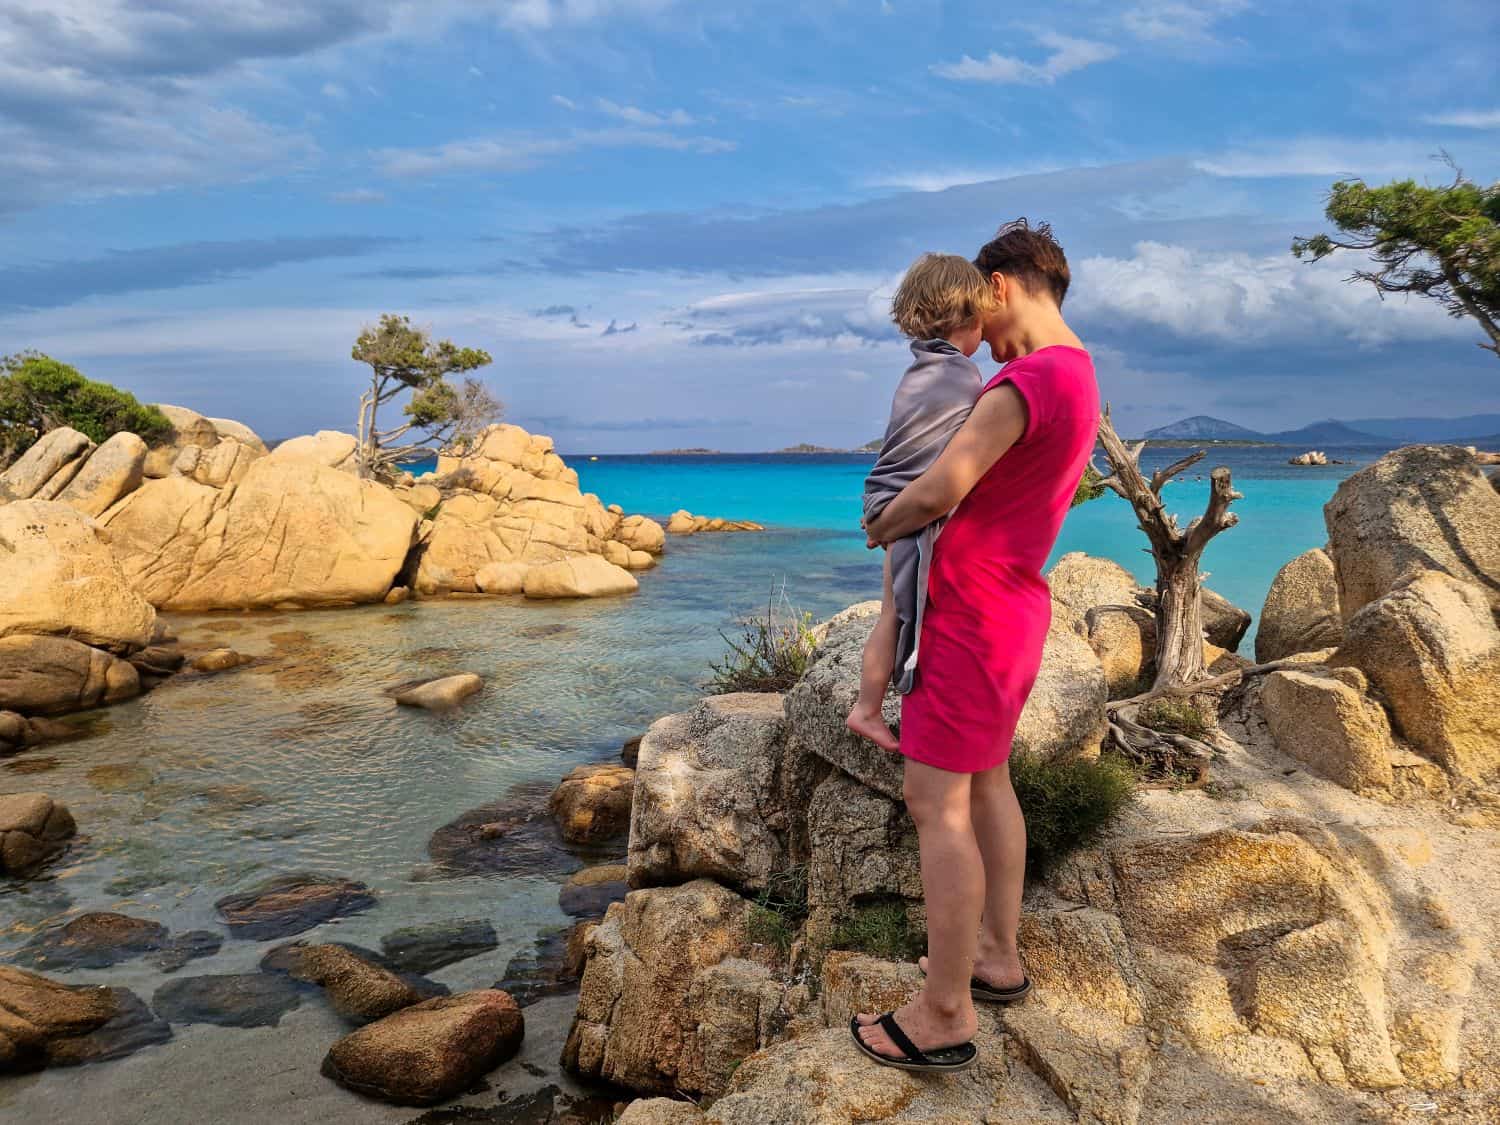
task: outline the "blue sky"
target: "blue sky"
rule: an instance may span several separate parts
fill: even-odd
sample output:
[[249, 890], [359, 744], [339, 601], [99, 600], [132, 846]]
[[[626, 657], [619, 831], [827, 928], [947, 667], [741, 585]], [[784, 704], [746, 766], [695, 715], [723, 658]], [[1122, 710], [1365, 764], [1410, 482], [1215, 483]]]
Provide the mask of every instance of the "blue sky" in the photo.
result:
[[1333, 0], [1070, 0], [1045, 6], [879, 0], [813, 3], [644, 0], [248, 0], [231, 6], [199, 0], [0, 1], [0, 352], [38, 347], [140, 395], [246, 421], [272, 439], [322, 427], [351, 429], [361, 374], [347, 353], [362, 324], [395, 310], [496, 358], [484, 375], [518, 423], [553, 434], [565, 450], [609, 452], [689, 445], [758, 450], [801, 441], [854, 444], [879, 434], [906, 354], [885, 313], [903, 266], [925, 249], [972, 253], [1000, 222], [1022, 214], [1055, 224], [1076, 275], [1066, 312], [1095, 352], [1104, 392], [1127, 431], [1205, 412], [1259, 428], [1285, 428], [1328, 416], [1449, 415], [1500, 409], [1500, 371], [1475, 330], [1419, 302], [1385, 301], [1342, 280], [1351, 263], [1297, 264], [1289, 239], [1321, 229], [1321, 197], [1335, 177], [1446, 179], [1433, 154], [1444, 149], [1476, 180], [1500, 176], [1500, 9], [1489, 0], [1435, 0], [1419, 5]]

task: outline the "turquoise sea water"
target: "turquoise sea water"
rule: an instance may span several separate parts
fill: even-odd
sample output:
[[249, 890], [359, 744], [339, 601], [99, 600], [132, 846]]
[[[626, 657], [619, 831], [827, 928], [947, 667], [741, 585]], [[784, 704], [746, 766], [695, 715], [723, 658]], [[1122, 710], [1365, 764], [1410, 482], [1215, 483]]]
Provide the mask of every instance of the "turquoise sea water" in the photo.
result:
[[[301, 936], [375, 946], [381, 936], [416, 922], [485, 918], [495, 926], [501, 947], [433, 974], [455, 989], [489, 986], [541, 933], [567, 924], [556, 894], [565, 870], [599, 858], [581, 856], [484, 874], [434, 879], [426, 843], [434, 831], [471, 808], [515, 794], [539, 809], [552, 785], [578, 763], [607, 759], [655, 718], [691, 706], [738, 615], [763, 607], [773, 587], [818, 617], [879, 593], [879, 556], [866, 550], [856, 522], [868, 456], [569, 457], [585, 488], [629, 510], [663, 517], [675, 509], [764, 522], [767, 532], [671, 537], [666, 554], [631, 597], [539, 604], [516, 598], [466, 598], [304, 613], [172, 616], [190, 653], [226, 644], [259, 659], [247, 667], [214, 677], [178, 677], [140, 699], [107, 709], [94, 737], [36, 748], [0, 762], [0, 794], [40, 790], [70, 805], [82, 834], [64, 860], [33, 882], [0, 881], [0, 962], [38, 931], [90, 910], [115, 910], [160, 922], [173, 931], [221, 930], [213, 903], [273, 875], [310, 869], [359, 879], [378, 896], [374, 910]], [[245, 1120], [240, 1107], [265, 1094], [264, 1067], [274, 1069], [284, 1122], [405, 1122], [415, 1115], [373, 1108], [319, 1078], [316, 1064], [340, 1025], [321, 1003], [310, 1000], [272, 1029], [177, 1026], [173, 1040], [121, 1061], [0, 1083], [0, 1117], [43, 1119], [63, 1099], [80, 1099], [79, 1121]], [[1286, 467], [1287, 449], [1223, 449], [1200, 466], [1228, 463], [1245, 498], [1236, 505], [1242, 523], [1214, 541], [1206, 560], [1212, 587], [1255, 614], [1279, 565], [1325, 538], [1320, 507], [1357, 464], [1309, 470]], [[1127, 504], [1109, 494], [1070, 513], [1057, 551], [1081, 550], [1118, 559], [1147, 582], [1152, 566]], [[463, 670], [481, 673], [486, 689], [451, 715], [397, 709], [383, 689], [401, 681]], [[168, 977], [144, 960], [66, 974], [67, 982], [129, 986], [148, 1000]], [[271, 943], [228, 940], [220, 953], [182, 969], [178, 976], [251, 971]], [[1202, 510], [1208, 485], [1191, 474], [1169, 491], [1170, 507], [1184, 519]], [[528, 1037], [561, 1032], [569, 1013], [566, 1003], [545, 1018], [528, 1016]], [[527, 1078], [510, 1063], [491, 1078], [500, 1091]], [[1183, 454], [1177, 449], [1146, 453], [1147, 469]], [[1331, 456], [1368, 463], [1374, 452], [1328, 450]]]

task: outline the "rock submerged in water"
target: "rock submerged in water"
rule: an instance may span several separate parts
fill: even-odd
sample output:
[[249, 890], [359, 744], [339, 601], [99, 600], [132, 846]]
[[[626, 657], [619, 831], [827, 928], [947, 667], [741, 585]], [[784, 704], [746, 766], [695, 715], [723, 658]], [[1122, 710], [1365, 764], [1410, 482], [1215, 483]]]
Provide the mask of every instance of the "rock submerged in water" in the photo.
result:
[[215, 673], [233, 669], [249, 662], [249, 658], [228, 647], [222, 647], [213, 649], [195, 658], [192, 662], [193, 669], [201, 673]]
[[627, 892], [627, 866], [623, 864], [605, 864], [586, 868], [572, 875], [559, 893], [559, 908], [565, 913], [578, 918], [601, 918], [611, 903], [623, 900]]
[[323, 1061], [322, 1074], [348, 1089], [392, 1104], [420, 1106], [434, 1104], [467, 1090], [481, 1077], [517, 1053], [524, 1034], [524, 1017], [511, 996], [496, 990], [480, 990], [432, 1000], [411, 1006], [370, 1024], [334, 1043]]
[[50, 928], [37, 934], [13, 956], [16, 963], [39, 969], [58, 971], [81, 968], [92, 969], [105, 968], [130, 959], [155, 954], [158, 965], [172, 971], [193, 958], [211, 955], [220, 949], [222, 938], [206, 931], [194, 931], [173, 939], [166, 927], [157, 923], [111, 912], [91, 912], [79, 916], [64, 925]]
[[484, 681], [477, 673], [465, 672], [391, 689], [391, 693], [396, 702], [401, 705], [432, 710], [444, 710], [453, 708], [482, 689]]
[[40, 793], [24, 793], [0, 797], [0, 874], [26, 876], [65, 847], [66, 843], [76, 832], [75, 820], [67, 807]]
[[0, 1074], [39, 1070], [49, 1066], [68, 1066], [121, 1057], [145, 1046], [170, 1039], [171, 1033], [166, 1024], [154, 1019], [144, 1004], [126, 989], [90, 986], [73, 988], [23, 970], [0, 965]]
[[389, 963], [405, 972], [426, 973], [497, 948], [500, 942], [493, 925], [486, 919], [466, 919], [449, 922], [439, 922], [400, 929], [381, 938], [381, 950]]
[[214, 904], [233, 938], [259, 941], [291, 936], [335, 918], [348, 916], [372, 908], [377, 901], [365, 884], [341, 878], [312, 873], [298, 873], [270, 878], [245, 891], [221, 898]]
[[296, 957], [291, 974], [293, 978], [322, 986], [336, 1010], [348, 1020], [363, 1023], [374, 1021], [422, 1001], [422, 995], [410, 984], [394, 973], [340, 945], [324, 944], [305, 947]]
[[224, 1027], [245, 1028], [277, 1026], [281, 1017], [301, 1004], [302, 994], [293, 982], [283, 977], [265, 973], [219, 974], [175, 979], [161, 986], [152, 998], [151, 1007], [159, 1017], [173, 1024], [206, 1023]]

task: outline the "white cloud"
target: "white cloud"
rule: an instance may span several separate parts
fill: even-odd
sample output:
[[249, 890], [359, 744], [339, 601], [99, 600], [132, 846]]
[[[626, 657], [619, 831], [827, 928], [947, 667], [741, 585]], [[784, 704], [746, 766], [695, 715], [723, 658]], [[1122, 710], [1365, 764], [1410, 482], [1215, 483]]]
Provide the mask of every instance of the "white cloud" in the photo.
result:
[[607, 99], [599, 98], [596, 103], [601, 112], [634, 125], [645, 127], [659, 127], [666, 126], [685, 127], [695, 123], [695, 119], [680, 108], [666, 113], [657, 113], [644, 110], [634, 106], [617, 104]]
[[579, 131], [556, 137], [509, 135], [463, 139], [424, 149], [379, 149], [372, 155], [386, 175], [397, 177], [417, 177], [476, 171], [516, 172], [534, 168], [552, 158], [591, 148], [650, 148], [706, 154], [722, 153], [736, 148], [733, 142], [713, 137], [688, 136], [652, 130], [621, 128]]
[[1091, 65], [1111, 59], [1119, 54], [1118, 49], [1110, 44], [1048, 32], [1037, 36], [1038, 42], [1051, 51], [1041, 63], [1032, 63], [1013, 56], [1005, 56], [992, 51], [983, 60], [964, 55], [959, 62], [935, 65], [931, 70], [939, 76], [955, 80], [1005, 84], [1050, 84], [1062, 77]]
[[1485, 129], [1500, 129], [1500, 109], [1480, 110], [1458, 111], [1442, 114], [1426, 115], [1422, 119], [1426, 124], [1460, 128]]
[[1124, 26], [1138, 39], [1157, 42], [1199, 44], [1213, 41], [1212, 32], [1215, 24], [1250, 8], [1250, 0], [1145, 0], [1129, 8], [1123, 15]]
[[330, 81], [324, 83], [320, 91], [324, 96], [334, 100], [343, 101], [348, 99], [348, 91], [341, 85], [335, 82]]
[[1065, 169], [1091, 166], [1088, 162], [1052, 163], [1040, 163], [1006, 167], [974, 168], [913, 168], [872, 175], [862, 181], [860, 186], [919, 192], [940, 192], [949, 188], [1057, 172]]
[[578, 109], [577, 105], [573, 100], [561, 95], [554, 94], [550, 97], [553, 103], [571, 111]]
[[501, 0], [491, 6], [504, 26], [519, 30], [538, 31], [556, 27], [592, 24], [614, 16], [647, 16], [657, 14], [673, 6], [676, 0]]
[[355, 188], [331, 193], [329, 197], [331, 201], [346, 204], [377, 204], [386, 202], [386, 195], [379, 190], [368, 188]]
[[1283, 347], [1298, 343], [1345, 339], [1368, 348], [1399, 340], [1453, 339], [1463, 336], [1463, 329], [1430, 300], [1390, 298], [1382, 301], [1369, 285], [1344, 282], [1351, 265], [1334, 261], [1312, 264], [1296, 261], [1290, 254], [1258, 257], [1243, 253], [1214, 254], [1153, 242], [1141, 242], [1130, 259], [1100, 256], [1083, 259], [1077, 266], [1075, 296], [1071, 299], [1081, 318], [1099, 318], [1156, 326], [1186, 340], [1249, 347]]
[[1327, 177], [1419, 176], [1435, 168], [1432, 142], [1403, 139], [1356, 140], [1333, 137], [1304, 137], [1287, 140], [1251, 143], [1197, 160], [1194, 165], [1199, 170], [1218, 176], [1256, 178], [1305, 175]]

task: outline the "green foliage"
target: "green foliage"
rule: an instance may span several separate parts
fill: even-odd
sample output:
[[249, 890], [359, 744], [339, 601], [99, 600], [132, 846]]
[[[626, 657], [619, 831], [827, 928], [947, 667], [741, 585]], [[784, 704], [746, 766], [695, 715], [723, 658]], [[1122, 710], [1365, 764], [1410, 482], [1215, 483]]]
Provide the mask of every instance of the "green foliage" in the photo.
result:
[[[384, 313], [378, 326], [364, 328], [351, 350], [351, 357], [372, 367], [371, 387], [361, 396], [357, 430], [359, 467], [363, 476], [386, 476], [395, 465], [427, 444], [447, 448], [464, 443], [503, 415], [503, 407], [482, 382], [468, 377], [457, 387], [447, 377], [479, 369], [493, 361], [483, 349], [459, 348], [449, 340], [433, 341], [426, 329], [413, 327], [407, 317]], [[378, 414], [380, 407], [402, 395], [410, 395], [402, 411], [404, 421], [386, 430], [379, 429]]]
[[783, 956], [787, 954], [808, 914], [807, 891], [807, 871], [805, 866], [795, 866], [786, 870], [772, 873], [765, 889], [761, 891], [752, 905], [747, 919], [748, 934], [752, 942], [774, 946]]
[[1325, 215], [1347, 238], [1324, 234], [1294, 239], [1291, 250], [1296, 257], [1318, 261], [1340, 250], [1356, 250], [1369, 255], [1376, 268], [1356, 270], [1349, 279], [1371, 282], [1380, 293], [1408, 293], [1433, 298], [1453, 316], [1475, 318], [1491, 342], [1480, 345], [1500, 355], [1500, 182], [1483, 188], [1456, 172], [1452, 184], [1429, 188], [1409, 179], [1373, 187], [1359, 180], [1337, 181], [1331, 188]]
[[1032, 754], [1018, 754], [1010, 760], [1010, 778], [1026, 821], [1029, 870], [1042, 873], [1075, 849], [1092, 843], [1135, 799], [1137, 777], [1133, 769], [1121, 759], [1107, 755], [1097, 760], [1052, 761]]
[[741, 638], [736, 640], [721, 632], [729, 651], [723, 659], [711, 665], [711, 678], [704, 688], [715, 695], [742, 692], [779, 692], [788, 690], [801, 680], [816, 650], [816, 637], [812, 630], [812, 614], [796, 612], [787, 601], [784, 588], [772, 592], [765, 615], [752, 616], [743, 622]]
[[1092, 463], [1086, 466], [1075, 491], [1069, 508], [1075, 508], [1086, 502], [1099, 498], [1106, 491], [1106, 487], [1102, 482], [1102, 476]]
[[156, 407], [139, 403], [133, 395], [105, 383], [89, 380], [72, 367], [41, 353], [28, 352], [0, 358], [0, 468], [10, 463], [49, 430], [69, 425], [99, 444], [117, 432], [133, 432], [150, 444], [170, 434], [170, 421]]
[[898, 899], [857, 905], [835, 925], [830, 936], [830, 948], [862, 952], [881, 959], [902, 961], [913, 960], [926, 950], [926, 932], [912, 922], [905, 902]]
[[1151, 701], [1143, 706], [1135, 717], [1143, 725], [1159, 732], [1182, 734], [1199, 740], [1209, 733], [1210, 725], [1201, 712], [1185, 699], [1176, 699], [1164, 696]]

